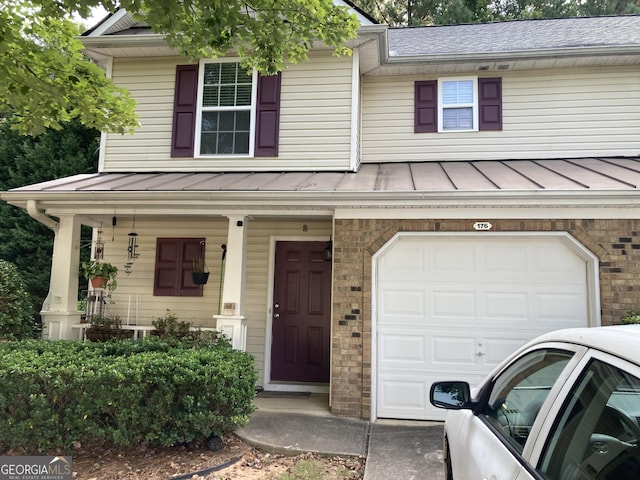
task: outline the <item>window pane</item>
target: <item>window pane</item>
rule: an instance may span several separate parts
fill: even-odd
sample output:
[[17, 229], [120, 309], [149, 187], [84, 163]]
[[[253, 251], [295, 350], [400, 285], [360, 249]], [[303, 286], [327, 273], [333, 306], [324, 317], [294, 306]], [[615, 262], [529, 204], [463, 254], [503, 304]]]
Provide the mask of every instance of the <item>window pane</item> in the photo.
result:
[[218, 86], [214, 85], [205, 85], [203, 92], [203, 99], [202, 106], [219, 106], [219, 90]]
[[443, 91], [443, 104], [447, 105], [466, 104], [473, 103], [473, 80], [465, 80], [463, 81], [446, 81], [442, 83]]
[[224, 111], [220, 113], [220, 127], [219, 127], [221, 131], [234, 131], [235, 127], [235, 112], [231, 111]]
[[443, 130], [468, 130], [473, 129], [473, 109], [469, 107], [470, 108], [447, 108], [443, 110]]
[[217, 131], [218, 127], [218, 112], [203, 112], [202, 117], [202, 123], [201, 128], [202, 132], [206, 132]]
[[235, 139], [235, 149], [234, 154], [249, 154], [249, 132], [237, 132]]
[[217, 153], [222, 154], [230, 154], [234, 153], [233, 151], [234, 141], [233, 143], [234, 138], [234, 134], [229, 132], [220, 132], [218, 139], [218, 149]]
[[236, 115], [236, 130], [240, 131], [244, 130], [248, 132], [250, 129], [250, 111], [239, 111]]
[[640, 380], [633, 376], [615, 367], [598, 360], [593, 360], [577, 382], [560, 412], [543, 454], [540, 469], [550, 480], [568, 479], [603, 480], [628, 480], [640, 478], [640, 427], [638, 421], [640, 414]]
[[237, 77], [237, 71], [238, 63], [221, 63], [221, 84], [235, 84]]
[[201, 141], [200, 150], [202, 154], [217, 154], [217, 133], [203, 133], [201, 136]]
[[554, 384], [573, 355], [572, 353], [558, 350], [537, 350], [522, 357], [506, 369], [495, 381], [484, 413], [487, 419], [496, 426], [506, 440], [519, 451], [522, 451], [535, 420], [543, 403]]
[[219, 106], [235, 106], [235, 95], [236, 85], [223, 85], [220, 89], [220, 99]]
[[[240, 106], [241, 105], [251, 105], [252, 87], [251, 83], [247, 84], [237, 84], [237, 96], [236, 105]], [[251, 77], [246, 77], [249, 78]]]
[[220, 80], [220, 63], [205, 63], [204, 77], [204, 81], [205, 85], [212, 84], [218, 84]]

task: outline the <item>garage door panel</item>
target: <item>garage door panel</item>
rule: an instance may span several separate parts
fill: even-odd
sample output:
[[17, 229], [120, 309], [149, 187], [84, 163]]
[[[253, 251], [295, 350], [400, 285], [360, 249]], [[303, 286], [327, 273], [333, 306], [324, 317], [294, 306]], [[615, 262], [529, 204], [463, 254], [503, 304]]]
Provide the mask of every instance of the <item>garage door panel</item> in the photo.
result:
[[427, 345], [428, 339], [424, 332], [407, 331], [403, 330], [403, 334], [396, 333], [382, 330], [379, 334], [379, 340], [378, 345], [381, 362], [381, 369], [408, 368], [427, 368]]
[[525, 292], [513, 292], [496, 291], [492, 292], [481, 293], [483, 298], [483, 318], [487, 321], [503, 321], [524, 320], [528, 320], [530, 316], [529, 295]]
[[432, 291], [430, 297], [430, 303], [432, 307], [431, 312], [431, 316], [436, 322], [439, 319], [451, 319], [453, 318], [462, 320], [464, 319], [471, 320], [476, 317], [476, 297], [475, 292], [471, 291], [464, 292], [460, 291]]
[[536, 236], [502, 238], [498, 236], [479, 237], [436, 237], [428, 236], [402, 237], [383, 254], [377, 265], [377, 293], [376, 412], [378, 417], [417, 419], [423, 420], [444, 418], [444, 412], [428, 405], [428, 392], [432, 382], [442, 380], [466, 380], [474, 387], [496, 366], [523, 344], [543, 333], [560, 328], [588, 326], [587, 261], [566, 245], [564, 239]]
[[432, 366], [445, 365], [450, 369], [455, 365], [471, 367], [475, 367], [476, 361], [476, 341], [475, 337], [456, 336], [434, 335], [432, 338], [431, 360]]
[[423, 418], [426, 416], [430, 406], [428, 401], [430, 384], [429, 380], [418, 375], [405, 375], [397, 376], [381, 374], [378, 380], [379, 395], [382, 400], [381, 405], [384, 405], [383, 410], [383, 416], [395, 418]]
[[542, 321], [549, 320], [556, 321], [560, 318], [568, 320], [573, 320], [578, 322], [583, 321], [587, 314], [586, 299], [582, 292], [574, 293], [540, 293], [535, 296], [535, 308], [536, 318]]
[[511, 354], [523, 345], [529, 340], [536, 338], [539, 334], [535, 332], [520, 331], [518, 336], [491, 337], [482, 339], [483, 346], [482, 350], [484, 353], [481, 359], [482, 364], [489, 370], [493, 369]]
[[425, 312], [425, 295], [424, 290], [396, 288], [385, 289], [380, 306], [382, 312], [385, 319], [389, 316], [413, 317], [424, 318]]
[[381, 261], [381, 268], [385, 269], [388, 279], [405, 280], [407, 279], [406, 273], [409, 272], [414, 276], [419, 278], [428, 269], [425, 263], [425, 249], [419, 243], [411, 242], [403, 242], [403, 247], [394, 250], [384, 257]]

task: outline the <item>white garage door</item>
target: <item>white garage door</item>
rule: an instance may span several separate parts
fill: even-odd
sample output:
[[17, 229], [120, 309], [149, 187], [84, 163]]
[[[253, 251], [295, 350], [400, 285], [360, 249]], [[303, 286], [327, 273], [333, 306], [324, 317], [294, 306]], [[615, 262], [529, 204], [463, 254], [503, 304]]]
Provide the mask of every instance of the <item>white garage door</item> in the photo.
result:
[[495, 366], [528, 340], [557, 328], [588, 326], [587, 275], [587, 261], [562, 237], [522, 236], [505, 237], [497, 236], [413, 236], [398, 236], [377, 259], [376, 411], [379, 418], [434, 420], [444, 419], [445, 411], [433, 408], [428, 401], [430, 385], [436, 380], [466, 380], [473, 386], [486, 376]]

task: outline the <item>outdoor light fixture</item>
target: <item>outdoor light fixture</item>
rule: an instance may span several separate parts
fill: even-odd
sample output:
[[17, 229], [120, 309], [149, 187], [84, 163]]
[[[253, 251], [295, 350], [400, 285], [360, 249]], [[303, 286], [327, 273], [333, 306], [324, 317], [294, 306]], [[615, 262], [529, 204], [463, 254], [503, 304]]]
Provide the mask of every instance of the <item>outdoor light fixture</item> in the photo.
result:
[[332, 254], [333, 246], [331, 238], [329, 238], [331, 239], [327, 242], [325, 250], [325, 259], [327, 262], [331, 262], [332, 260]]

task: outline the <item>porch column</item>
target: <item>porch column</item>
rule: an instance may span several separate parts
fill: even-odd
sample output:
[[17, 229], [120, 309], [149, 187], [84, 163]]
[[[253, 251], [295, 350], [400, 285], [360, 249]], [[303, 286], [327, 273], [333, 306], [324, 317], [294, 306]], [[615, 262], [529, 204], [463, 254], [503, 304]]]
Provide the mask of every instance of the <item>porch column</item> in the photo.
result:
[[77, 312], [77, 302], [80, 242], [80, 231], [81, 223], [75, 215], [64, 215], [59, 217], [59, 227], [55, 232], [49, 292], [44, 302], [41, 313], [44, 327], [43, 338], [51, 340], [68, 339], [74, 339], [72, 325], [80, 323], [81, 312]]
[[246, 225], [247, 217], [243, 215], [227, 215], [229, 222], [225, 265], [223, 281], [222, 310], [219, 315], [214, 315], [217, 330], [229, 336], [235, 349], [246, 350], [246, 332], [247, 328], [244, 310], [246, 255], [247, 230]]

